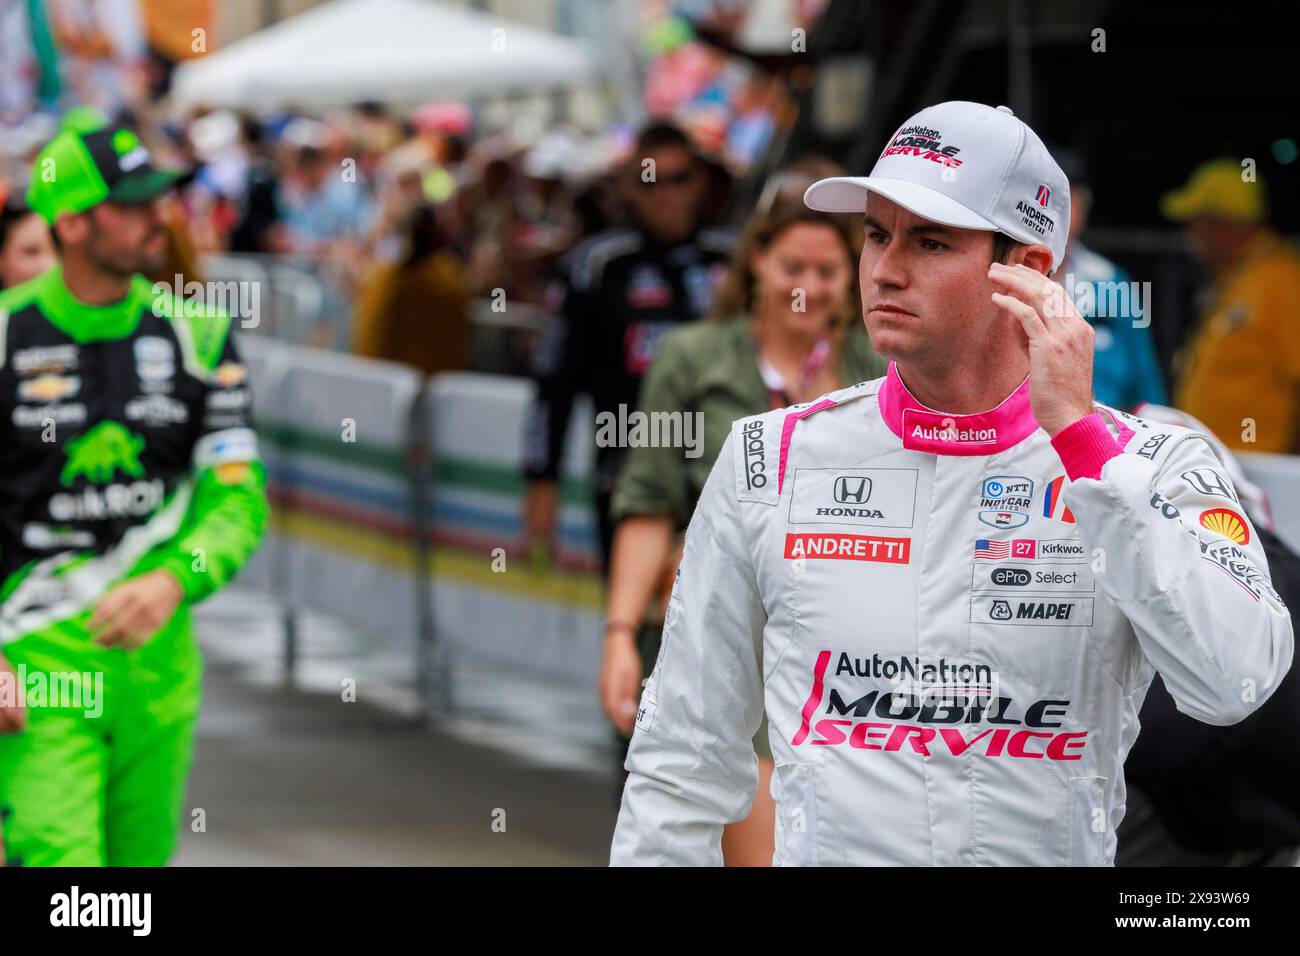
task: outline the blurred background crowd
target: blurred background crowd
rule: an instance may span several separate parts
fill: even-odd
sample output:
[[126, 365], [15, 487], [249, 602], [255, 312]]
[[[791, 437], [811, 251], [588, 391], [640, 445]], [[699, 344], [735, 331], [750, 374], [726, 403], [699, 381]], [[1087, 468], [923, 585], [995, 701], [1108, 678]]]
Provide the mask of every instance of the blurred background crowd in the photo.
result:
[[[20, 200], [34, 154], [61, 124], [107, 122], [136, 127], [160, 159], [197, 170], [171, 210], [176, 270], [189, 278], [222, 278], [230, 256], [275, 256], [318, 281], [326, 300], [318, 313], [274, 329], [272, 334], [409, 361], [429, 372], [470, 365], [467, 301], [495, 294], [520, 316], [512, 327], [528, 326], [528, 306], [543, 307], [556, 260], [585, 237], [628, 219], [628, 197], [614, 172], [635, 142], [635, 125], [620, 116], [675, 115], [708, 156], [705, 218], [722, 218], [735, 181], [763, 155], [785, 101], [777, 78], [696, 39], [688, 22], [663, 3], [622, 11], [581, 4], [501, 4], [510, 12], [536, 21], [540, 6], [598, 33], [636, 18], [631, 35], [615, 34], [624, 54], [644, 71], [644, 103], [611, 94], [624, 78], [607, 76], [588, 45], [518, 22], [486, 16], [484, 6], [398, 2], [326, 4], [253, 37], [279, 44], [257, 61], [286, 87], [232, 91], [218, 57], [187, 78], [184, 67], [220, 49], [220, 36], [258, 21], [233, 15], [252, 5], [157, 0], [20, 2], [6, 2], [0, 37], [5, 72], [0, 104], [5, 133], [0, 188], [11, 206]], [[475, 101], [441, 99], [436, 79], [420, 97], [380, 71], [395, 38], [415, 39], [434, 60], [446, 29], [478, 31], [478, 76], [460, 76], [452, 86], [481, 94]], [[297, 95], [294, 78], [277, 75], [303, 69], [293, 47], [307, 42], [308, 56], [328, 62], [339, 45], [361, 44], [352, 27], [359, 18], [377, 28], [354, 88]], [[410, 283], [439, 300], [438, 325], [404, 326], [400, 315], [381, 318], [376, 312], [402, 311]], [[499, 59], [525, 60], [513, 84], [501, 88]], [[281, 2], [248, 12], [276, 16], [313, 6]], [[801, 3], [794, 21], [807, 27], [823, 3]], [[484, 359], [520, 373], [524, 355]], [[544, 72], [557, 59], [556, 77], [530, 75], [530, 56]], [[445, 349], [423, 339], [443, 331], [452, 338]], [[243, 71], [238, 40], [225, 53]], [[724, 8], [725, 20], [736, 26], [738, 8]], [[492, 55], [493, 30], [499, 31], [500, 56]], [[785, 10], [773, 25], [785, 39]]]
[[[1095, 389], [1099, 400], [1130, 411], [1145, 402], [1172, 405], [1204, 421], [1230, 449], [1286, 455], [1300, 454], [1300, 260], [1287, 240], [1300, 229], [1294, 77], [1262, 28], [1218, 17], [1174, 21], [1149, 5], [1097, 2], [853, 0], [331, 0], [0, 0], [0, 288], [47, 268], [54, 255], [44, 224], [21, 207], [35, 152], [61, 127], [133, 126], [161, 162], [194, 171], [166, 207], [172, 259], [154, 280], [252, 282], [264, 292], [249, 335], [407, 364], [426, 375], [462, 369], [532, 382], [527, 415], [491, 438], [519, 449], [518, 519], [509, 546], [551, 568], [582, 568], [562, 540], [562, 464], [574, 403], [702, 411], [706, 419], [702, 463], [599, 446], [585, 490], [594, 506], [596, 544], [587, 568], [608, 581], [601, 618], [626, 634], [607, 645], [600, 675], [605, 715], [624, 733], [632, 723], [615, 692], [653, 662], [655, 608], [708, 465], [730, 420], [884, 373], [862, 331], [855, 278], [860, 226], [802, 208], [802, 190], [823, 175], [865, 175], [887, 135], [917, 108], [951, 98], [1009, 105], [1043, 136], [1072, 182], [1071, 245], [1057, 278], [1102, 307], [1080, 308], [1096, 328]], [[693, 333], [659, 347], [679, 324], [699, 321]], [[809, 297], [797, 315], [788, 307], [796, 287]], [[1273, 507], [1290, 515], [1300, 506], [1293, 497]]]
[[[428, 373], [451, 368], [529, 375], [549, 318], [562, 310], [564, 255], [601, 231], [665, 219], [667, 233], [713, 225], [736, 229], [792, 163], [826, 159], [819, 172], [864, 172], [879, 141], [912, 107], [948, 97], [1007, 103], [1042, 132], [1074, 181], [1074, 254], [1057, 278], [1151, 282], [1151, 302], [1120, 302], [1124, 316], [1099, 316], [1099, 398], [1127, 407], [1168, 397], [1190, 376], [1181, 396], [1201, 414], [1225, 385], [1189, 366], [1192, 341], [1228, 284], [1227, 265], [1271, 259], [1273, 235], [1295, 230], [1297, 140], [1282, 122], [1290, 81], [1268, 82], [1269, 57], [1255, 64], [1248, 86], [1225, 67], [1212, 80], [1182, 74], [1169, 98], [1131, 96], [1136, 84], [1160, 84], [1193, 22], [1152, 32], [1142, 13], [1101, 2], [1061, 10], [1049, 4], [966, 3], [941, 15], [934, 4], [850, 3], [827, 0], [665, 0], [438, 3], [415, 0], [336, 0], [332, 3], [193, 0], [7, 0], [0, 9], [0, 185], [8, 223], [16, 217], [34, 153], [60, 126], [112, 122], [137, 128], [158, 156], [196, 171], [169, 211], [175, 273], [190, 279], [244, 278], [260, 256], [290, 266], [311, 307], [266, 309], [264, 332], [280, 338], [410, 362]], [[686, 134], [694, 171], [683, 213], [660, 201], [675, 188], [645, 190], [636, 133], [647, 120], [665, 120]], [[1294, 307], [1294, 276], [1283, 259], [1276, 296], [1266, 278], [1236, 274], [1232, 291], [1260, 297], [1263, 310]], [[1296, 417], [1284, 415], [1253, 450], [1295, 451]], [[1246, 50], [1258, 38], [1233, 27], [1215, 37], [1219, 50]], [[35, 224], [16, 223], [5, 230], [29, 250]], [[439, 56], [465, 36], [482, 48]], [[1274, 396], [1294, 403], [1290, 379]]]

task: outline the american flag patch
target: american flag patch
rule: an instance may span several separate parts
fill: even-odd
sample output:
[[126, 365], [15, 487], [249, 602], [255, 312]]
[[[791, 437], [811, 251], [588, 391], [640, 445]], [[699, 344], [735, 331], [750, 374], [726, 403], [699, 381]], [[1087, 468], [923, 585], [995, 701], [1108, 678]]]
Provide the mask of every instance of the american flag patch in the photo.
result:
[[1004, 541], [992, 541], [985, 539], [979, 539], [975, 543], [974, 557], [997, 560], [1006, 559], [1010, 554], [1010, 542]]
[[1037, 541], [1033, 539], [1014, 539], [1010, 541], [996, 541], [985, 539], [976, 539], [974, 550], [974, 558], [980, 558], [994, 560], [1003, 560], [1009, 558], [1023, 558], [1032, 559], [1036, 557], [1037, 551]]

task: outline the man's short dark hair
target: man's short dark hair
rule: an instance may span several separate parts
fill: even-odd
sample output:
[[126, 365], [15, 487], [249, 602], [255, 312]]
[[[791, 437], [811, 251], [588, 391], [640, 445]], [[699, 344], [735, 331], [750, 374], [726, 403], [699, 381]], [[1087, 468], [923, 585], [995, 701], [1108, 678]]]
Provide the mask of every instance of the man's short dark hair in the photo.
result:
[[678, 126], [668, 121], [653, 121], [642, 128], [637, 137], [635, 148], [636, 155], [642, 157], [653, 151], [672, 148], [680, 148], [694, 154], [695, 150], [689, 136]]
[[1017, 247], [1024, 244], [1000, 231], [995, 231], [992, 238], [992, 261], [1006, 264], [1012, 251]]

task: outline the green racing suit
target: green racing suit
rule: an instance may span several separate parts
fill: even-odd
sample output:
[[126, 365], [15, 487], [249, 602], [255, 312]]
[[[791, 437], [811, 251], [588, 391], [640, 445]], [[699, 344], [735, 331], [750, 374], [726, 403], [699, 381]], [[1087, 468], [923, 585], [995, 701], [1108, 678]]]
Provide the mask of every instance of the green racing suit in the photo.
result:
[[[201, 693], [201, 658], [192, 634], [189, 607], [225, 585], [256, 549], [266, 521], [265, 477], [251, 424], [251, 396], [226, 315], [158, 291], [138, 275], [123, 302], [91, 307], [73, 298], [57, 267], [0, 295], [0, 650], [15, 673], [0, 676], [0, 703], [25, 703], [28, 723], [21, 733], [0, 736], [0, 824], [7, 865], [162, 865], [175, 848]], [[128, 651], [94, 644], [87, 625], [95, 605], [110, 589], [126, 580], [161, 568], [179, 581], [184, 597], [172, 617], [140, 648]]]

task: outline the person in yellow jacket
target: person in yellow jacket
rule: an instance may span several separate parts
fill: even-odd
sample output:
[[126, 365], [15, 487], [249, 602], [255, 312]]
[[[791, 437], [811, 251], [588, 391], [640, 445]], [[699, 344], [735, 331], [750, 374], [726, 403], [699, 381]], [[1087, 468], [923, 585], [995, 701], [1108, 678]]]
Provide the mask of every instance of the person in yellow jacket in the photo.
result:
[[1234, 159], [1219, 159], [1198, 166], [1185, 186], [1162, 197], [1161, 209], [1166, 218], [1185, 224], [1193, 255], [1213, 273], [1213, 285], [1197, 329], [1176, 358], [1174, 405], [1206, 423], [1231, 448], [1257, 452], [1300, 453], [1300, 253], [1268, 226], [1265, 183], [1243, 178], [1243, 165]]
[[473, 344], [469, 302], [463, 264], [448, 245], [431, 205], [416, 206], [408, 215], [406, 247], [401, 262], [377, 266], [363, 282], [356, 301], [353, 347], [354, 354], [408, 363], [429, 376], [441, 371], [465, 369], [470, 365]]

